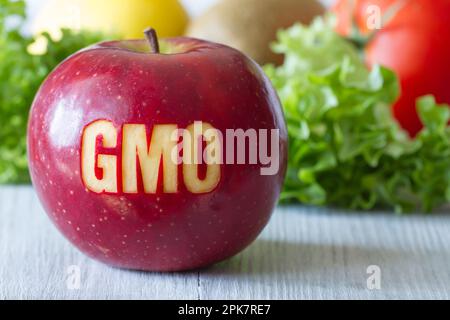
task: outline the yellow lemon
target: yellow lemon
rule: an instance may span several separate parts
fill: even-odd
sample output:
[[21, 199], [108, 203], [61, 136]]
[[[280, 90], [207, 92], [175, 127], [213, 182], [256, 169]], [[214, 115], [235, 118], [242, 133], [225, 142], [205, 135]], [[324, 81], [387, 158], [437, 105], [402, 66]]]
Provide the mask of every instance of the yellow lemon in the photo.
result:
[[60, 28], [66, 28], [77, 30], [85, 29], [102, 32], [126, 39], [138, 38], [142, 38], [144, 29], [151, 27], [155, 28], [161, 37], [169, 37], [182, 35], [188, 22], [188, 15], [180, 3], [176, 0], [49, 0], [42, 8], [33, 25], [33, 30], [35, 34], [45, 31], [50, 33], [53, 38], [57, 39], [61, 37]]

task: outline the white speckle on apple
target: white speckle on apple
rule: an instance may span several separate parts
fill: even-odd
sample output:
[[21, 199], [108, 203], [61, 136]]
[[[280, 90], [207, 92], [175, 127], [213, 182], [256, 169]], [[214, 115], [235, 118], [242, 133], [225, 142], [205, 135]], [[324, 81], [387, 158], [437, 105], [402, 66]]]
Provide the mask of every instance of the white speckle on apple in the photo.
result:
[[108, 255], [110, 251], [109, 249], [102, 247], [98, 245], [96, 245], [96, 248], [100, 251], [106, 256], [108, 256]]

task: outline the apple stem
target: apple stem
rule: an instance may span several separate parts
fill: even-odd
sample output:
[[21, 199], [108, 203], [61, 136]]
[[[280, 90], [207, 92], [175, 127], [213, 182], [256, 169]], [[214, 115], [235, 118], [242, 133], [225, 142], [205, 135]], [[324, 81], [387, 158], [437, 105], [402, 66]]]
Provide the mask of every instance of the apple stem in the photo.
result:
[[160, 49], [159, 44], [158, 37], [155, 29], [151, 28], [149, 28], [144, 31], [144, 32], [147, 39], [150, 45], [152, 54], [153, 53], [156, 54], [160, 53]]

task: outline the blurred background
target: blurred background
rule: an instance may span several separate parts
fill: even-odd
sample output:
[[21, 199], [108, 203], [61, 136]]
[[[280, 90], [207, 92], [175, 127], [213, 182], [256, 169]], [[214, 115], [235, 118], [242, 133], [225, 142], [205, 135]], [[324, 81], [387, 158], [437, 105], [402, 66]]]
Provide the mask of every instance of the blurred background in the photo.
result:
[[[220, 0], [181, 0], [182, 4], [188, 9], [190, 15], [194, 17], [199, 15]], [[31, 16], [35, 12], [37, 12], [40, 6], [49, 0], [27, 0], [29, 5], [29, 9]], [[325, 4], [330, 4], [335, 0], [321, 0]]]
[[290, 138], [289, 169], [281, 201], [319, 205], [330, 205], [363, 210], [386, 206], [400, 213], [420, 208], [427, 212], [450, 202], [450, 112], [446, 105], [450, 103], [449, 76], [450, 2], [446, 0], [241, 0], [3, 0], [0, 7], [0, 184], [30, 184], [26, 151], [26, 134], [29, 111], [36, 93], [45, 78], [62, 60], [81, 49], [103, 40], [143, 38], [143, 29], [154, 27], [160, 37], [188, 36], [225, 44], [240, 50], [261, 65], [276, 89], [284, 110]]

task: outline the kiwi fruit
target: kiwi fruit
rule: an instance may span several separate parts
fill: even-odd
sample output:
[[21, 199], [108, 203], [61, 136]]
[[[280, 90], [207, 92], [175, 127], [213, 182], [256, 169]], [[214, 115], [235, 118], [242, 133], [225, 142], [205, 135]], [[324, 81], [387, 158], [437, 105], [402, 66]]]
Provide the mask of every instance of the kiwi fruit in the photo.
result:
[[270, 45], [276, 40], [277, 31], [291, 26], [297, 22], [308, 24], [317, 16], [323, 14], [325, 10], [324, 6], [317, 0], [222, 0], [202, 15], [192, 21], [187, 31], [187, 36], [204, 39], [228, 45], [245, 53], [262, 65], [269, 63], [279, 64], [283, 63], [283, 57], [271, 51]]

